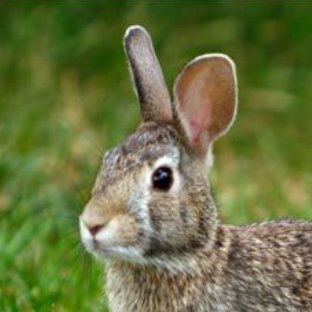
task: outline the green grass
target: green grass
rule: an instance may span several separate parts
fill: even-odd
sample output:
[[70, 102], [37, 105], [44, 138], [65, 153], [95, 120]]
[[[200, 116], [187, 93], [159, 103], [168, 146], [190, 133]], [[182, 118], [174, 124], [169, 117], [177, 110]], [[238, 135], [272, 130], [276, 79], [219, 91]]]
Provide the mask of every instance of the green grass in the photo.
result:
[[138, 107], [131, 85], [121, 43], [124, 30], [130, 24], [143, 24], [151, 33], [168, 82], [172, 86], [175, 76], [185, 63], [199, 54], [218, 51], [230, 54], [237, 64], [239, 82], [240, 104], [238, 118], [232, 131], [215, 146], [215, 165], [212, 175], [224, 222], [239, 224], [283, 217], [312, 219], [311, 201], [312, 175], [312, 78], [311, 3], [301, 1], [285, 4], [281, 2], [258, 2], [248, 5], [218, 1], [211, 5], [198, 1], [194, 3], [177, 1], [173, 4], [122, 1], [100, 5], [80, 4], [76, 1], [45, 4], [38, 1], [0, 1], [0, 266], [0, 311], [105, 311], [105, 300], [102, 295], [102, 267], [86, 254], [79, 242], [77, 218], [88, 198], [103, 152], [133, 130], [139, 121]]

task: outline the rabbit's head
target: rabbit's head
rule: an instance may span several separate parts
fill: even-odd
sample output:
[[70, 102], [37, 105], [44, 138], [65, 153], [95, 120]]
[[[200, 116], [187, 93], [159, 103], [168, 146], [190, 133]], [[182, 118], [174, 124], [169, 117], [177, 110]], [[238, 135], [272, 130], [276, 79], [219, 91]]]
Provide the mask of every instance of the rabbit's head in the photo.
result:
[[80, 218], [80, 226], [82, 241], [87, 249], [101, 258], [112, 257], [139, 263], [157, 263], [191, 253], [201, 246], [213, 240], [217, 223], [217, 213], [212, 198], [206, 172], [211, 160], [211, 147], [213, 142], [227, 131], [234, 119], [236, 111], [236, 81], [234, 64], [227, 56], [220, 54], [210, 54], [197, 57], [185, 67], [175, 81], [172, 102], [170, 97], [148, 33], [140, 26], [129, 27], [125, 35], [124, 44], [140, 105], [143, 121], [136, 131], [119, 145], [106, 153], [91, 196]]

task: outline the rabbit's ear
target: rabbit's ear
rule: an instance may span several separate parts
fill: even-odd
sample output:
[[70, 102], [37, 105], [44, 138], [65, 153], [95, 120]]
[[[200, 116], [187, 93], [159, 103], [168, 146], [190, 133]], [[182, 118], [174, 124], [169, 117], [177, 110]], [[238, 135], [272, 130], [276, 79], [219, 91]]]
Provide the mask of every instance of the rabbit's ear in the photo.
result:
[[150, 36], [145, 29], [140, 26], [132, 26], [127, 29], [124, 38], [124, 47], [129, 63], [138, 97], [140, 102], [141, 112], [144, 121], [170, 121], [172, 118], [172, 108], [170, 96], [166, 85], [160, 65], [155, 54]]
[[231, 125], [235, 116], [237, 103], [236, 80], [235, 66], [232, 60], [225, 55], [219, 54], [208, 54], [196, 58], [187, 65], [176, 79], [174, 89], [174, 104], [176, 116], [186, 135], [189, 145], [196, 151], [202, 154], [206, 155], [210, 144], [216, 139], [225, 133]]

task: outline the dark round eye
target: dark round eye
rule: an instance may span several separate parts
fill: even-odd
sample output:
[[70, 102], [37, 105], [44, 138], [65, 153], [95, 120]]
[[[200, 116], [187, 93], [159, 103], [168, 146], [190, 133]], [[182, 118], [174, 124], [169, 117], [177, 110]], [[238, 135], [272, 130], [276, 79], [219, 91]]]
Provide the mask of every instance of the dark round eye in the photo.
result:
[[168, 191], [170, 188], [173, 182], [173, 174], [171, 168], [167, 167], [159, 167], [159, 168], [155, 170], [152, 177], [153, 187], [158, 190], [164, 191]]

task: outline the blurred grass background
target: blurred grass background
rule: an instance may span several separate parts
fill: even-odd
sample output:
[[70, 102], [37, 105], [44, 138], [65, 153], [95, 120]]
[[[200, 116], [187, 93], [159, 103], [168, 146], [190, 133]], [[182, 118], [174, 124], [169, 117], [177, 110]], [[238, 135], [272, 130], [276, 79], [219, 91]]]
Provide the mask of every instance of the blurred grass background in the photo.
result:
[[184, 64], [197, 55], [210, 52], [228, 53], [237, 63], [240, 107], [237, 120], [231, 132], [215, 146], [215, 164], [212, 174], [223, 221], [238, 224], [283, 217], [311, 219], [312, 152], [312, 39], [312, 2], [255, 1], [243, 2], [216, 1], [212, 3], [179, 1], [165, 2], [119, 1], [102, 3], [80, 2], [7, 1], [1, 0], [0, 8], [0, 311], [103, 311], [105, 304], [102, 294], [101, 266], [86, 255], [79, 242], [77, 218], [88, 198], [103, 152], [124, 138], [139, 122], [138, 105], [132, 89], [121, 42], [126, 27], [132, 24], [142, 24], [150, 31], [170, 88], [178, 72]]

